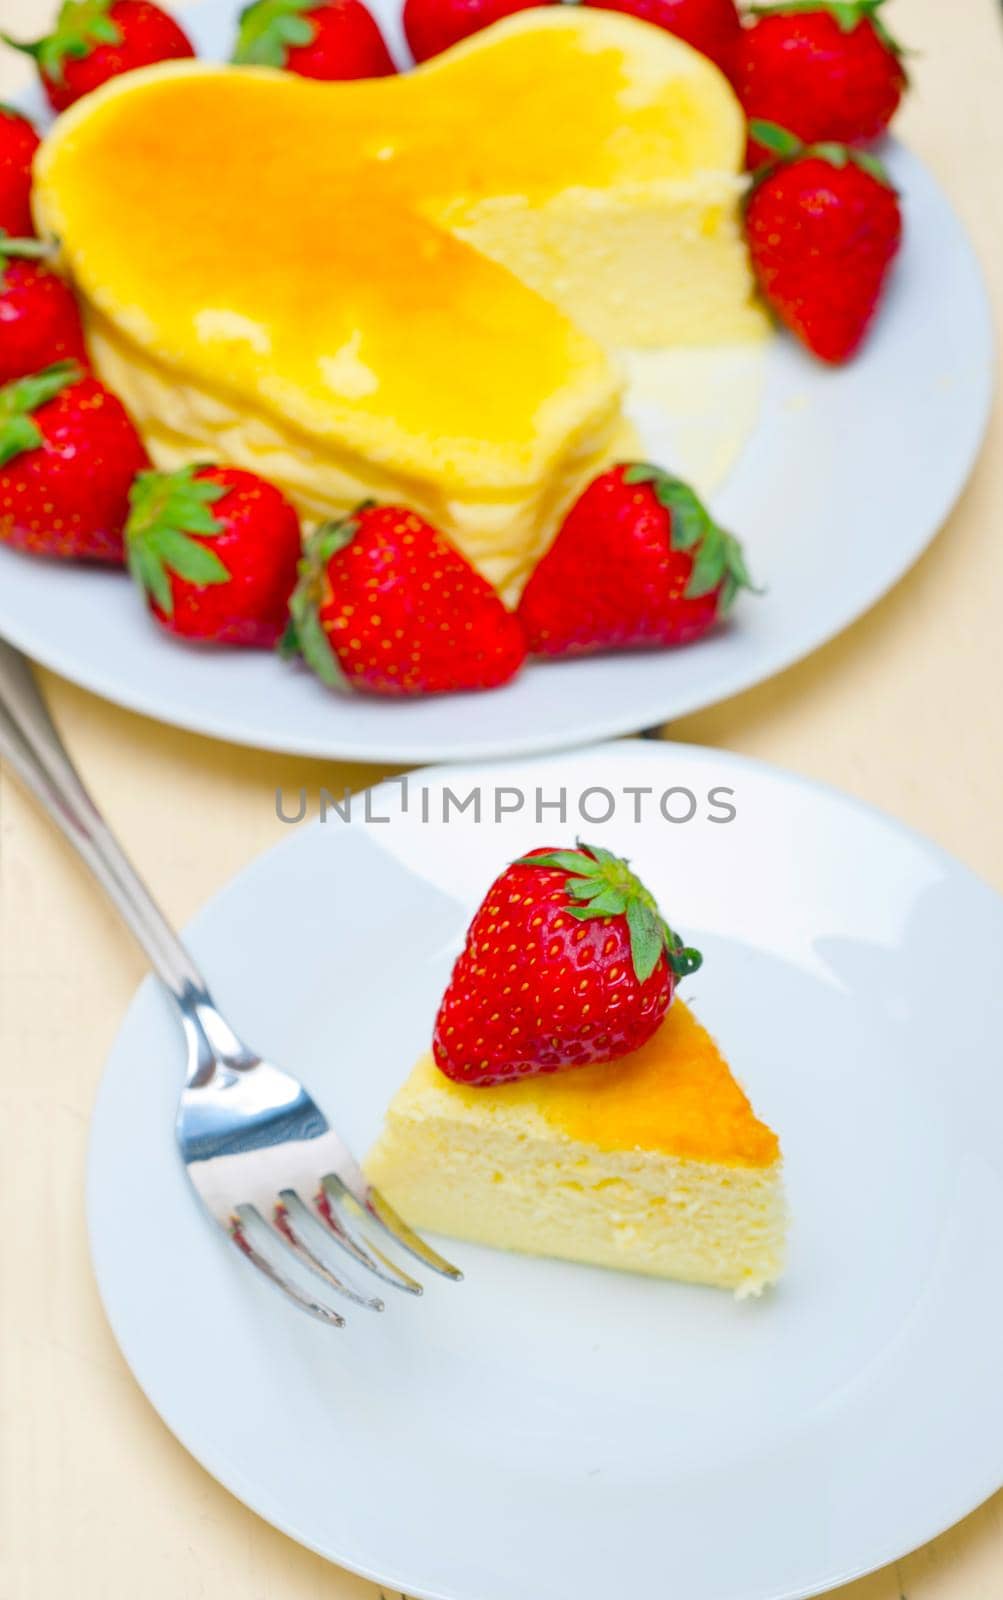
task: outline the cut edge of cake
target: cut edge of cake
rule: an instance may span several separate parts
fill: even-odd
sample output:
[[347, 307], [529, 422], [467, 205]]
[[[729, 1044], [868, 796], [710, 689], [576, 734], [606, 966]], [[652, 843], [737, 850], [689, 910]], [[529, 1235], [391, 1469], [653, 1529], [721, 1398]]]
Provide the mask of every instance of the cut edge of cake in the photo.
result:
[[366, 1162], [367, 1175], [412, 1225], [439, 1234], [505, 1249], [730, 1289], [741, 1297], [756, 1295], [779, 1278], [784, 1268], [787, 1215], [780, 1156], [762, 1165], [693, 1158], [640, 1148], [611, 1150], [567, 1136], [522, 1095], [514, 1100], [502, 1089], [461, 1089], [446, 1079], [427, 1053], [391, 1102], [383, 1129]]

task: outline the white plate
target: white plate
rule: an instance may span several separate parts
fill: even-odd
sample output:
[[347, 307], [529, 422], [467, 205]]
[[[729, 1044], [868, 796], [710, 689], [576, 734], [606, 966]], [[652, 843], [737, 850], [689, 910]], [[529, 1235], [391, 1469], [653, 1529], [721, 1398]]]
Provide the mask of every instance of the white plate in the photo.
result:
[[[256, 654], [193, 651], [158, 633], [121, 574], [53, 568], [0, 549], [0, 632], [52, 669], [113, 701], [167, 722], [238, 743], [331, 758], [407, 761], [484, 758], [564, 747], [664, 722], [739, 692], [791, 664], [853, 621], [903, 575], [939, 528], [967, 478], [985, 428], [992, 387], [991, 324], [981, 275], [964, 232], [942, 192], [917, 158], [893, 146], [888, 161], [904, 195], [908, 239], [892, 291], [865, 354], [842, 373], [825, 370], [787, 340], [775, 339], [768, 353], [759, 423], [713, 502], [720, 519], [742, 537], [766, 597], [743, 599], [731, 627], [684, 651], [534, 666], [503, 692], [402, 704], [334, 697], [302, 672]], [[225, 57], [232, 43], [233, 0], [206, 0], [188, 19], [203, 54]], [[397, 47], [401, 46], [398, 0], [384, 0], [375, 7]], [[668, 465], [692, 472], [684, 430]], [[665, 439], [648, 435], [645, 448], [664, 461]], [[717, 417], [721, 445], [732, 437], [733, 417]]]
[[[196, 1208], [174, 1152], [172, 1124], [182, 1068], [180, 1033], [152, 982], [139, 992], [112, 1053], [95, 1111], [89, 1166], [89, 1222], [96, 1274], [112, 1326], [137, 1379], [171, 1430], [240, 1499], [302, 1543], [396, 1591], [441, 1600], [601, 1600], [651, 1591], [698, 1600], [785, 1600], [816, 1593], [900, 1556], [964, 1515], [1003, 1483], [1002, 1278], [998, 1268], [1003, 1192], [1003, 1080], [1001, 1076], [1003, 901], [933, 845], [858, 803], [778, 771], [709, 750], [632, 741], [554, 758], [415, 775], [405, 816], [397, 783], [375, 791], [374, 822], [303, 827], [244, 873], [193, 922], [189, 937], [223, 1004], [257, 1047], [301, 1072], [358, 1152], [369, 1147], [390, 1096], [425, 1043], [452, 957], [472, 909], [501, 865], [531, 845], [584, 833], [629, 854], [673, 921], [707, 956], [686, 993], [721, 1040], [759, 1110], [782, 1132], [793, 1220], [790, 1268], [778, 1290], [744, 1304], [723, 1293], [450, 1244], [467, 1277], [461, 1286], [432, 1282], [422, 1302], [395, 1296], [383, 1318], [352, 1311], [343, 1335], [313, 1324], [254, 1276]], [[477, 785], [489, 815], [497, 786], [526, 792], [525, 810], [496, 825], [485, 816], [422, 823], [422, 787], [435, 818], [447, 784], [462, 796]], [[685, 825], [662, 821], [657, 798], [670, 785], [695, 793], [699, 816]], [[617, 815], [605, 826], [582, 822], [577, 800], [590, 785], [611, 791]], [[717, 785], [734, 790], [735, 821], [709, 822], [705, 797]], [[533, 820], [537, 787], [546, 803], [566, 792], [568, 823]], [[594, 792], [585, 805], [596, 816], [611, 803]]]

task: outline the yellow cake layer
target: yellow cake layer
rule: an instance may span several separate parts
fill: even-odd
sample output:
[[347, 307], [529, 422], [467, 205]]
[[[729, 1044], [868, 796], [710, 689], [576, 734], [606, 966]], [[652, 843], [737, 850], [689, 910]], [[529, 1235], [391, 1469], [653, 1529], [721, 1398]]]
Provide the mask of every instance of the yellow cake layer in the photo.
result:
[[786, 1215], [776, 1134], [757, 1118], [711, 1037], [678, 999], [660, 1030], [643, 1049], [617, 1062], [490, 1088], [471, 1088], [450, 1082], [426, 1054], [389, 1106], [384, 1130], [367, 1160], [368, 1175], [414, 1226], [495, 1246], [757, 1293], [779, 1276], [783, 1265]]
[[514, 16], [406, 75], [330, 85], [264, 69], [175, 62], [121, 77], [61, 116], [36, 161], [38, 224], [58, 236], [96, 334], [96, 359], [163, 454], [204, 455], [209, 451], [274, 474], [311, 514], [342, 511], [365, 495], [406, 496], [505, 582], [525, 571], [552, 530], [555, 514], [617, 445], [623, 380], [607, 346], [744, 339], [762, 330], [737, 219], [745, 125], [728, 83], [707, 60], [659, 29], [599, 9], [556, 8]]
[[209, 457], [259, 473], [285, 492], [309, 524], [351, 509], [364, 499], [403, 503], [451, 535], [467, 556], [513, 604], [553, 530], [587, 481], [615, 461], [638, 457], [639, 442], [619, 407], [619, 392], [577, 431], [568, 433], [547, 472], [534, 481], [502, 491], [472, 484], [463, 495], [439, 477], [405, 469], [392, 459], [378, 460], [335, 440], [326, 443], [291, 426], [278, 412], [248, 405], [221, 391], [212, 392], [182, 380], [164, 364], [152, 361], [104, 317], [92, 311], [86, 318], [88, 344], [97, 369], [111, 388], [127, 399], [155, 465], [167, 471]]

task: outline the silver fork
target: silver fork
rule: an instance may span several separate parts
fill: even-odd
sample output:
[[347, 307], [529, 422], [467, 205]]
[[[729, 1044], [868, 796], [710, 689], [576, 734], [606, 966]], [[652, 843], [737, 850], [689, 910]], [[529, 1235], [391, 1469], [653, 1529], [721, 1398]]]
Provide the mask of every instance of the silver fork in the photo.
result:
[[412, 1294], [421, 1294], [421, 1283], [401, 1268], [369, 1236], [393, 1242], [432, 1270], [456, 1281], [463, 1275], [412, 1231], [366, 1178], [353, 1156], [299, 1080], [251, 1052], [220, 1014], [194, 961], [164, 917], [104, 821], [76, 771], [45, 706], [24, 656], [0, 639], [0, 753], [65, 834], [118, 909], [177, 1007], [187, 1046], [187, 1071], [176, 1120], [177, 1140], [188, 1176], [204, 1206], [245, 1258], [300, 1308], [329, 1325], [342, 1326], [345, 1321], [321, 1287], [373, 1310], [383, 1310], [383, 1300], [360, 1292], [338, 1271], [338, 1250], [385, 1282]]

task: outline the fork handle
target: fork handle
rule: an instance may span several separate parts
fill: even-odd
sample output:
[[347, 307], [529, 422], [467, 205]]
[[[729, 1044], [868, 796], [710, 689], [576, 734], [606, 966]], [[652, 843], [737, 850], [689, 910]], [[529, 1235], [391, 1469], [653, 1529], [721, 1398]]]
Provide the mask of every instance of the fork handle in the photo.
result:
[[164, 916], [104, 820], [76, 770], [45, 705], [25, 657], [0, 638], [0, 753], [90, 868], [147, 955], [154, 970], [186, 1014], [208, 1002], [208, 989], [192, 958]]

